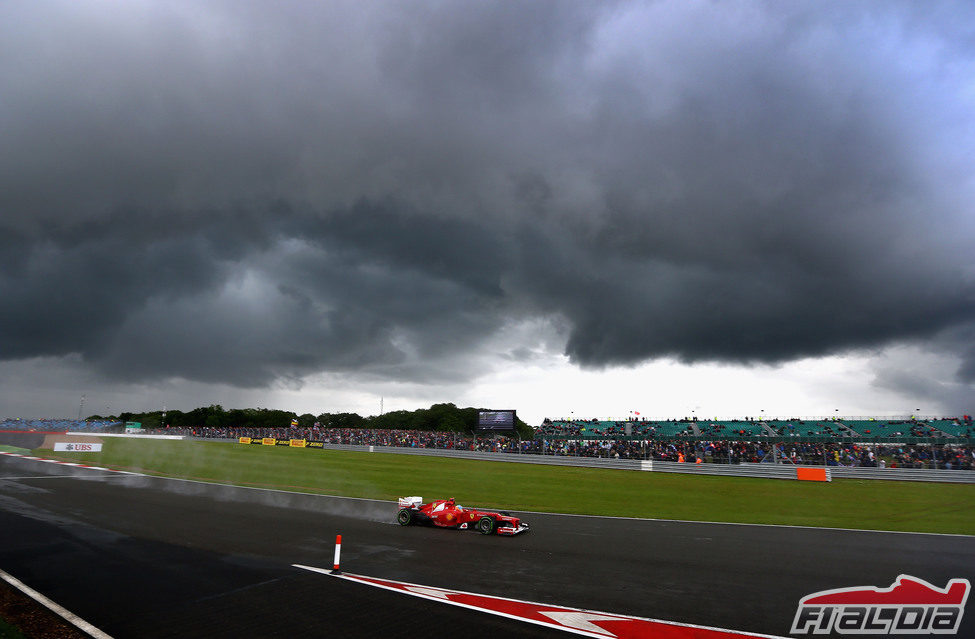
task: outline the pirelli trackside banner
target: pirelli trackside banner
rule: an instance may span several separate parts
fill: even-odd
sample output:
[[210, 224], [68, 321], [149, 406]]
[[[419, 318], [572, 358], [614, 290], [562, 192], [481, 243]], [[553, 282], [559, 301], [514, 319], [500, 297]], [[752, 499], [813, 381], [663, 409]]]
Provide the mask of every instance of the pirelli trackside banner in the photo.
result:
[[316, 448], [322, 450], [324, 449], [324, 442], [300, 439], [255, 438], [245, 437], [240, 437], [238, 441], [242, 444], [256, 445], [279, 446], [302, 448]]

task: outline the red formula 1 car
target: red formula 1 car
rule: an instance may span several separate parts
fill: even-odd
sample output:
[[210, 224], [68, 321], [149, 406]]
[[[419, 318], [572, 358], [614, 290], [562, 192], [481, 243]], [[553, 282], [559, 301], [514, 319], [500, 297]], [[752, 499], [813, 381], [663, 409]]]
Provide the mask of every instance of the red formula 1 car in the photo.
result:
[[405, 497], [398, 500], [400, 509], [397, 515], [397, 522], [404, 526], [416, 524], [458, 529], [474, 529], [483, 534], [515, 535], [528, 530], [528, 525], [507, 513], [460, 506], [453, 498], [432, 501], [424, 504], [421, 497]]

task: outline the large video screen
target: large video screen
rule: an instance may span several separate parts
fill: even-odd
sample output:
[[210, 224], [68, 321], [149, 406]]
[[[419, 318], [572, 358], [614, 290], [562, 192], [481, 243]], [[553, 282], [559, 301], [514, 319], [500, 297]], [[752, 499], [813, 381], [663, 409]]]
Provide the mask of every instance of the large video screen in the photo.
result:
[[497, 410], [495, 411], [480, 411], [478, 417], [478, 430], [511, 430], [515, 429], [516, 419], [516, 410]]

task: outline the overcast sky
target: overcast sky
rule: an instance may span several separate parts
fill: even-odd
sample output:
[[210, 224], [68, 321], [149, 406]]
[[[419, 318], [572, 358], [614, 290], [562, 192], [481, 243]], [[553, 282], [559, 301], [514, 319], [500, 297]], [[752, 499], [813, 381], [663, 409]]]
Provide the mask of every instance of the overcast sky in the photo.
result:
[[0, 3], [0, 416], [75, 417], [86, 394], [85, 414], [219, 404], [325, 412], [411, 409], [437, 402], [516, 409], [531, 424], [546, 416], [704, 415], [959, 414], [975, 409], [975, 9], [970, 2], [355, 2], [69, 2]]

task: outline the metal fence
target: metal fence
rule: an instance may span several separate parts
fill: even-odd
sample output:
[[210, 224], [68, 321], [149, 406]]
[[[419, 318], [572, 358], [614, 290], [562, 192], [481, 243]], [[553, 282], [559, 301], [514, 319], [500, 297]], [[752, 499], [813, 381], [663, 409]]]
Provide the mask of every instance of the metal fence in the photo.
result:
[[564, 466], [604, 468], [627, 470], [641, 470], [641, 464], [646, 463], [639, 460], [630, 460], [542, 455], [496, 452], [424, 448], [371, 446], [363, 445], [325, 444], [326, 449], [367, 452], [379, 452], [425, 456], [447, 457], [467, 459]]
[[[626, 459], [598, 458], [473, 451], [357, 445], [325, 444], [326, 449], [367, 452], [380, 452], [400, 454], [548, 465], [705, 475], [752, 477], [782, 479], [796, 479], [796, 468], [810, 467], [787, 464], [757, 463], [725, 464], [704, 463], [698, 464]], [[826, 467], [833, 478], [868, 479], [960, 483], [975, 483], [975, 471], [894, 468], [838, 467]]]
[[975, 483], [975, 471], [967, 470], [940, 470], [903, 468], [831, 467], [830, 470], [833, 478], [898, 480], [903, 481], [915, 481], [961, 483]]

